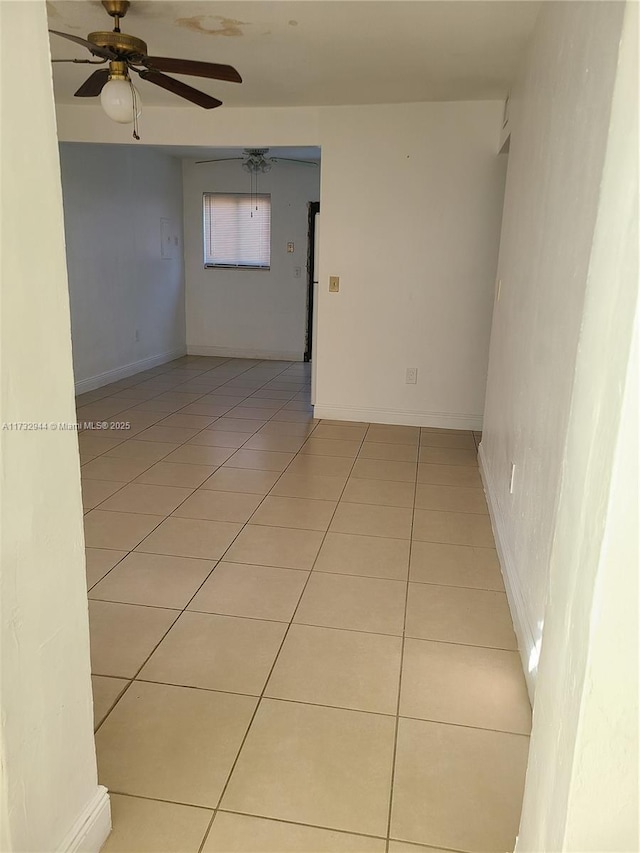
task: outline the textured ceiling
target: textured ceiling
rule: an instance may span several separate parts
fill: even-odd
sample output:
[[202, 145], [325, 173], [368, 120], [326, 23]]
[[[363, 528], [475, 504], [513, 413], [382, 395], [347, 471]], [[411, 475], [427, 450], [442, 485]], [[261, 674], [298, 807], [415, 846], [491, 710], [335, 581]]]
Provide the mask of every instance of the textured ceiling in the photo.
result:
[[[505, 98], [540, 6], [527, 0], [389, 0], [306, 0], [211, 2], [134, 0], [120, 28], [147, 41], [151, 54], [234, 64], [244, 78], [242, 85], [189, 78], [179, 78], [222, 99], [227, 106], [283, 106], [394, 103], [434, 100], [471, 100]], [[49, 27], [84, 37], [92, 30], [111, 29], [112, 21], [97, 0], [49, 0]], [[93, 69], [84, 65], [54, 64], [55, 100], [93, 105], [94, 99], [73, 99], [73, 93]], [[196, 107], [141, 79], [138, 87], [144, 104]], [[51, 35], [52, 54], [56, 58], [86, 58], [88, 52], [70, 42]]]

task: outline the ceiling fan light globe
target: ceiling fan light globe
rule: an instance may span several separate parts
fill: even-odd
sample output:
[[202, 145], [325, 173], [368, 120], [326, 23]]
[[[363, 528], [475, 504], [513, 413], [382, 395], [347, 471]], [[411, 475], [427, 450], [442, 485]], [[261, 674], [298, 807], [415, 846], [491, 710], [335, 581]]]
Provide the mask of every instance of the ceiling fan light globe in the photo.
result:
[[[141, 99], [138, 92], [130, 81], [126, 79], [111, 79], [103, 88], [101, 94], [101, 106], [108, 117], [117, 123], [126, 124], [132, 123], [140, 114]], [[134, 102], [136, 109], [134, 113]]]

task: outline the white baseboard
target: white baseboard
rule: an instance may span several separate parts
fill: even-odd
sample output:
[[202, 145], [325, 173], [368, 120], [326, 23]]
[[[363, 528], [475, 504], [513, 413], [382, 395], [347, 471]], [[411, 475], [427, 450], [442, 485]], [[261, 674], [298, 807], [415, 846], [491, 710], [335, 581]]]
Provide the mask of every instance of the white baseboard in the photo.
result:
[[481, 477], [483, 482], [498, 555], [517, 640], [524, 673], [530, 699], [533, 704], [537, 671], [537, 665], [530, 669], [530, 663], [535, 646], [534, 632], [529, 620], [528, 615], [513, 553], [507, 533], [506, 521], [496, 498], [497, 493], [494, 487], [481, 442], [478, 455]]
[[75, 386], [76, 394], [84, 393], [98, 388], [160, 365], [181, 357], [186, 354], [186, 347], [182, 347], [145, 358], [82, 380], [76, 381]]
[[300, 352], [264, 350], [260, 349], [234, 348], [194, 345], [188, 344], [187, 349], [187, 355], [213, 356], [229, 358], [245, 358], [265, 360], [300, 361], [304, 360], [304, 354]]
[[98, 786], [96, 793], [77, 819], [58, 848], [57, 853], [98, 853], [104, 844], [111, 830], [111, 818], [110, 801], [107, 790], [104, 786]]
[[405, 411], [395, 409], [354, 407], [348, 406], [327, 404], [317, 401], [314, 407], [314, 416], [317, 418], [398, 425], [421, 426], [445, 429], [476, 430], [480, 431], [482, 427], [482, 416], [459, 413]]

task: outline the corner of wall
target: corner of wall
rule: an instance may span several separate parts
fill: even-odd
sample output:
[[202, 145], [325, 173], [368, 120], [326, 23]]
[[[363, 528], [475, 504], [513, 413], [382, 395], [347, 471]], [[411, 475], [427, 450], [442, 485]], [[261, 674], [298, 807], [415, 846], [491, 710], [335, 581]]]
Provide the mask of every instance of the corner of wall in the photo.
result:
[[110, 800], [107, 790], [104, 786], [98, 786], [97, 791], [80, 815], [55, 853], [98, 853], [112, 830]]
[[537, 657], [540, 645], [536, 643], [534, 631], [529, 621], [525, 600], [525, 595], [519, 580], [515, 559], [507, 532], [507, 522], [500, 508], [497, 498], [497, 492], [493, 484], [481, 441], [478, 453], [480, 472], [485, 492], [498, 556], [510, 610], [513, 621], [524, 674], [530, 699], [533, 705], [537, 671]]

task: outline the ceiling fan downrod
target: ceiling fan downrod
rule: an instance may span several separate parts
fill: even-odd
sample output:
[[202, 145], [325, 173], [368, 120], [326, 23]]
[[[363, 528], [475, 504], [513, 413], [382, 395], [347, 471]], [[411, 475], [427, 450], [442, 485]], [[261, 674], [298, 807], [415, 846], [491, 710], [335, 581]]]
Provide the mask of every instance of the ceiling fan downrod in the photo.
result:
[[130, 4], [129, 0], [102, 0], [102, 5], [110, 16], [114, 18], [114, 32], [120, 33], [120, 19], [125, 16], [129, 8]]

